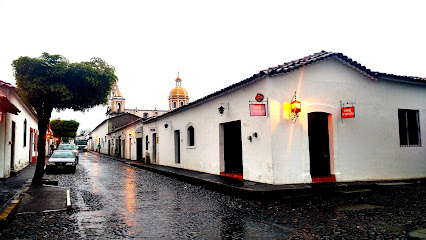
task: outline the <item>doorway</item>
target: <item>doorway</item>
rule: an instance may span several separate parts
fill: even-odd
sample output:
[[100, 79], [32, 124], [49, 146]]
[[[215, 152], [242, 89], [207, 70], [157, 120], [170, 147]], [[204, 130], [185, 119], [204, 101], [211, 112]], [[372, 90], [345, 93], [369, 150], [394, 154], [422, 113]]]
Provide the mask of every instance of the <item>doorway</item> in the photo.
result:
[[33, 130], [34, 129], [30, 128], [29, 141], [29, 160], [30, 164], [32, 162], [33, 148]]
[[229, 176], [238, 178], [242, 178], [243, 171], [242, 152], [241, 126], [241, 121], [232, 121], [234, 122], [223, 123], [223, 151], [224, 171], [221, 175]]
[[15, 129], [16, 125], [14, 121], [12, 121], [11, 130], [11, 157], [10, 166], [11, 172], [14, 168], [14, 164], [15, 150], [15, 136], [16, 132]]
[[115, 156], [117, 157], [121, 157], [121, 139], [119, 136], [117, 140], [116, 138], [115, 145], [115, 149], [114, 153], [115, 151]]
[[157, 156], [156, 152], [157, 152], [156, 148], [157, 140], [156, 142], [157, 134], [155, 133], [153, 133], [152, 138], [152, 142], [153, 142], [152, 146], [153, 156], [153, 161], [155, 164], [156, 160], [156, 154]]
[[129, 148], [128, 159], [131, 160], [132, 152], [132, 140], [130, 137], [129, 142]]
[[136, 141], [137, 145], [136, 148], [137, 146], [136, 150], [137, 154], [136, 153], [137, 157], [137, 160], [142, 160], [142, 138], [137, 138]]
[[180, 164], [180, 159], [181, 161], [180, 156], [180, 132], [179, 130], [175, 130], [174, 133], [174, 137], [175, 153], [175, 163]]
[[111, 143], [109, 139], [108, 142], [108, 155], [111, 155]]
[[126, 157], [125, 154], [126, 156], [125, 147], [126, 143], [125, 145], [125, 139], [123, 139], [122, 142], [122, 150], [121, 151], [122, 155], [119, 155], [121, 156], [119, 157], [124, 159]]
[[308, 130], [309, 142], [310, 164], [310, 172], [313, 182], [333, 182], [336, 180], [329, 177], [332, 177], [331, 171], [330, 160], [330, 142], [329, 119], [330, 115], [328, 113], [320, 112], [315, 112], [311, 113], [308, 113]]

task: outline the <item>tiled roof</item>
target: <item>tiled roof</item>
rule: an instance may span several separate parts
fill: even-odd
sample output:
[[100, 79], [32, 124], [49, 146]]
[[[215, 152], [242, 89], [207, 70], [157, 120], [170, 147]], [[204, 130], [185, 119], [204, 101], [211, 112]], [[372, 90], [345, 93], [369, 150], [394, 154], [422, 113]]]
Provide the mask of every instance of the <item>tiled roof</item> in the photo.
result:
[[304, 66], [320, 61], [333, 57], [342, 63], [350, 67], [371, 79], [375, 81], [385, 78], [391, 78], [399, 81], [415, 83], [426, 84], [426, 78], [405, 76], [401, 76], [377, 72], [371, 70], [341, 53], [338, 53], [323, 51], [280, 65], [263, 70], [244, 80], [229, 86], [206, 96], [193, 102], [183, 106], [163, 115], [159, 116], [156, 118], [148, 119], [143, 122], [152, 122], [156, 120], [184, 110], [202, 103], [252, 83], [260, 79], [267, 77], [272, 77], [284, 74], [298, 69]]
[[0, 86], [2, 86], [10, 88], [16, 88], [14, 86], [9, 83], [5, 82], [0, 80]]
[[0, 94], [0, 109], [2, 109], [7, 112], [17, 115], [20, 111], [13, 103], [11, 103], [7, 97], [1, 93]]

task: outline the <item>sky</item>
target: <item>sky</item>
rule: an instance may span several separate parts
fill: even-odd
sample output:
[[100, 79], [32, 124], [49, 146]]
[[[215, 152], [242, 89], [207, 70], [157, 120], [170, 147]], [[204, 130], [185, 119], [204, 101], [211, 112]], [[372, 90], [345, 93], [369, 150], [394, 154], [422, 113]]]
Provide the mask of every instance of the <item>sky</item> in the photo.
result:
[[[374, 71], [400, 75], [426, 77], [426, 0], [391, 1], [369, 0], [346, 1], [316, 0], [295, 1], [243, 0], [188, 1], [184, 0], [132, 1], [85, 0], [39, 1], [0, 0], [0, 80], [16, 85], [11, 62], [21, 56], [38, 57], [44, 52], [63, 55], [71, 62], [89, 61], [92, 57], [100, 57], [115, 68], [120, 90], [126, 100], [125, 108], [168, 110], [168, 95], [179, 73], [183, 86], [189, 93], [190, 101], [194, 101], [216, 91], [252, 76], [262, 70], [321, 51], [340, 52]], [[84, 113], [69, 110], [52, 113], [52, 119], [73, 120], [80, 122], [79, 131], [86, 129], [92, 130], [105, 119], [106, 106], [98, 106]]]

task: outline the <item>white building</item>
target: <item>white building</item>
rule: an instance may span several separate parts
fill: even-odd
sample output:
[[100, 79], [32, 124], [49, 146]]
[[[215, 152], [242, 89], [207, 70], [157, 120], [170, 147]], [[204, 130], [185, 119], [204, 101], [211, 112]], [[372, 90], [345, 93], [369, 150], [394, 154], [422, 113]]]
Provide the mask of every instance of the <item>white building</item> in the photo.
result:
[[142, 137], [142, 126], [145, 119], [141, 118], [137, 120], [125, 125], [110, 132], [108, 136], [109, 141], [114, 142], [114, 144], [120, 148], [121, 156], [123, 158], [131, 160], [143, 160]]
[[[426, 150], [421, 141], [426, 139], [426, 78], [399, 76], [372, 71], [342, 54], [322, 51], [318, 53], [262, 71], [244, 80], [161, 116], [144, 121], [142, 134], [144, 157], [152, 163], [214, 174], [226, 175], [269, 184], [291, 184], [295, 183], [363, 181], [426, 178]], [[292, 114], [291, 102], [296, 99], [300, 102], [301, 108], [299, 114]]]
[[112, 131], [138, 119], [140, 119], [139, 117], [129, 113], [122, 113], [106, 119], [91, 131], [89, 135], [88, 148], [90, 150], [99, 152], [110, 155], [122, 156], [121, 147], [117, 144], [115, 147], [114, 143], [107, 138], [107, 135]]
[[[125, 126], [131, 125], [136, 122], [140, 122], [145, 119], [159, 116], [168, 112], [169, 111], [153, 109], [153, 110], [125, 109], [125, 99], [119, 89], [117, 83], [115, 83], [109, 96], [107, 112], [107, 118], [89, 133], [88, 149], [92, 151], [97, 151], [101, 153], [134, 160], [139, 159], [136, 155], [136, 146], [132, 148], [133, 144], [137, 144], [134, 136], [129, 138], [127, 134], [130, 130], [125, 133], [120, 134], [116, 133]], [[141, 139], [138, 140], [139, 144], [142, 144]], [[134, 152], [134, 156], [132, 158], [132, 152]], [[132, 126], [129, 127], [133, 130]]]
[[16, 92], [16, 88], [10, 84], [2, 81], [0, 81], [0, 178], [6, 178], [24, 168], [32, 162], [36, 161], [37, 153], [38, 127], [38, 120], [22, 101]]

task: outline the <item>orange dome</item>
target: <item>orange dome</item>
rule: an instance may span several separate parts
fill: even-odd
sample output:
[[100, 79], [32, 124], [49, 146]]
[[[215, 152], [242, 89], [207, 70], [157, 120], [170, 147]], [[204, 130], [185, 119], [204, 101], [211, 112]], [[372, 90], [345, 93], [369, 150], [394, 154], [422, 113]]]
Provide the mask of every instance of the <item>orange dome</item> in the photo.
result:
[[188, 96], [188, 92], [183, 88], [179, 86], [176, 87], [171, 90], [169, 95], [170, 97], [175, 96]]

